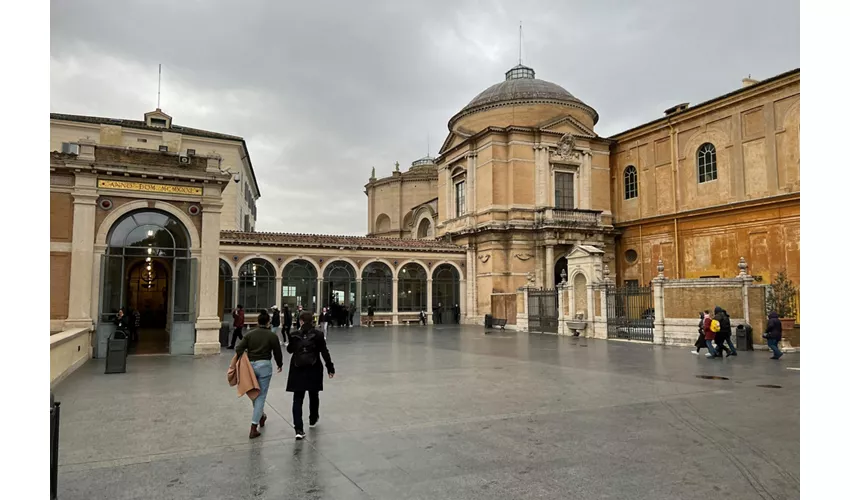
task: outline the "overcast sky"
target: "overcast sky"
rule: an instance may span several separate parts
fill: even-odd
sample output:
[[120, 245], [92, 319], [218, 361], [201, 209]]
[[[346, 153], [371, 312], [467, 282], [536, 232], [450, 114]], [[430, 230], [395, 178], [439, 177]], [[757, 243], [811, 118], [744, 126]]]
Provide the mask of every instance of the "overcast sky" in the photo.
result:
[[447, 120], [483, 89], [504, 79], [504, 72], [518, 62], [518, 22], [523, 24], [523, 62], [536, 70], [537, 77], [559, 84], [599, 112], [598, 134], [608, 136], [661, 116], [665, 108], [680, 102], [697, 103], [739, 88], [743, 77], [763, 79], [800, 66], [799, 2], [786, 0], [640, 1], [357, 1], [266, 1], [158, 0], [51, 1], [51, 112], [138, 119], [156, 106], [157, 64], [163, 64], [162, 108], [177, 124], [245, 137], [261, 189], [257, 230], [360, 235], [367, 231], [367, 203], [363, 188], [374, 165], [379, 177], [391, 174], [395, 160], [405, 168], [429, 151], [434, 155], [447, 135]]

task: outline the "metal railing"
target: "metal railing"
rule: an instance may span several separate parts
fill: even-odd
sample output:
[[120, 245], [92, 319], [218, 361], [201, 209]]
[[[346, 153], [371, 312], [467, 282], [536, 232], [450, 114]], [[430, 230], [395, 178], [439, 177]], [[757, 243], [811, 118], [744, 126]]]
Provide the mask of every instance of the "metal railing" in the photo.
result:
[[53, 400], [55, 398], [51, 392], [50, 423], [50, 496], [51, 500], [57, 500], [58, 461], [59, 441], [60, 407], [60, 403]]
[[601, 211], [574, 209], [552, 209], [552, 218], [555, 222], [579, 225], [601, 225]]

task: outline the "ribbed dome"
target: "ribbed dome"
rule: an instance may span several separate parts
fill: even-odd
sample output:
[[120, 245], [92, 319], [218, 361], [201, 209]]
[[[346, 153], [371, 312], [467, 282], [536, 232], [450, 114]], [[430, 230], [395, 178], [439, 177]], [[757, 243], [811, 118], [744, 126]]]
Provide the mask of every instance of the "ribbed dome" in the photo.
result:
[[598, 114], [591, 108], [562, 87], [556, 84], [544, 80], [536, 79], [534, 70], [528, 66], [518, 65], [507, 71], [505, 81], [493, 85], [479, 94], [473, 99], [453, 118], [452, 122], [464, 115], [474, 112], [483, 108], [491, 107], [509, 103], [543, 101], [564, 103], [578, 106], [591, 112], [595, 124], [598, 119]]

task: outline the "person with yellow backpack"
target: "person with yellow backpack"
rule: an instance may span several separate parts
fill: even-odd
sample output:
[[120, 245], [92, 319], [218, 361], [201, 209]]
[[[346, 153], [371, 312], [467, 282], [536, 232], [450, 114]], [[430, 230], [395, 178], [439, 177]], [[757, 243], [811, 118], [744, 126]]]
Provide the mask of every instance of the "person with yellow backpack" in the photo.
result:
[[[710, 310], [704, 310], [703, 329], [706, 346], [709, 352], [705, 355], [710, 358], [714, 358], [718, 357], [715, 349], [712, 344], [715, 340], [716, 331], [719, 331], [719, 323], [711, 318]], [[718, 330], [711, 329], [716, 322]]]

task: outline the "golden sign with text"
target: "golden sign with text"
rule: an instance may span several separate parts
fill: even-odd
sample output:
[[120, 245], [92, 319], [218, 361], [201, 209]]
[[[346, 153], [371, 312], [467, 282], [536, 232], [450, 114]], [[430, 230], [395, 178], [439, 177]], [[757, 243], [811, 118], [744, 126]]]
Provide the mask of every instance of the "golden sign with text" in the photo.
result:
[[110, 180], [99, 179], [98, 182], [98, 188], [123, 190], [128, 191], [136, 191], [175, 194], [199, 196], [203, 195], [203, 188], [199, 187], [172, 185], [152, 183]]

